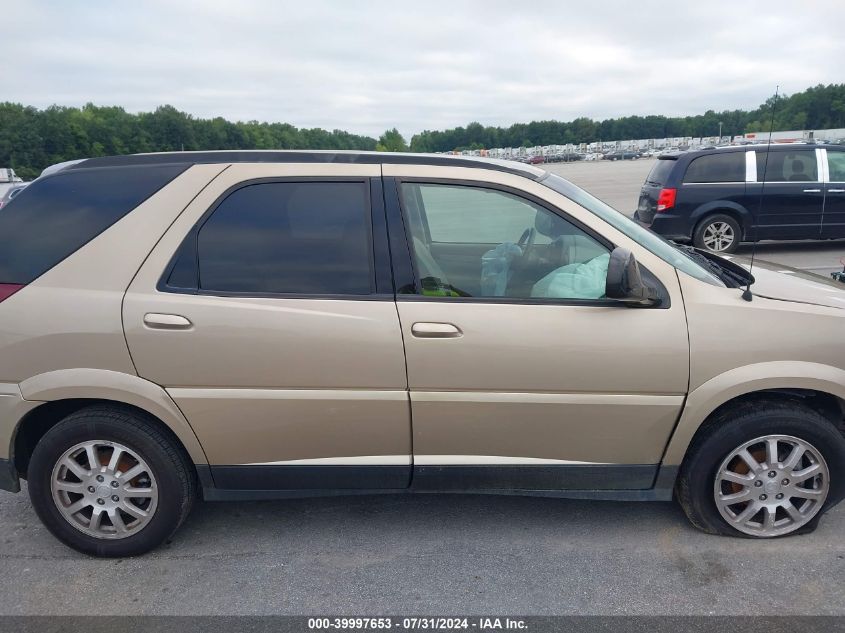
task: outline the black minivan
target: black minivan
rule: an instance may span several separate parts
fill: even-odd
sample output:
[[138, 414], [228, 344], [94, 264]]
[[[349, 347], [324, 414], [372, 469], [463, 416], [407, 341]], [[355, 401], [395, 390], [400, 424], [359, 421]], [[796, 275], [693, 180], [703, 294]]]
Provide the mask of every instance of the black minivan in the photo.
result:
[[720, 253], [734, 252], [741, 241], [823, 239], [845, 238], [845, 146], [791, 143], [720, 148], [660, 156], [643, 185], [634, 219], [669, 239], [683, 242], [692, 241], [696, 247]]

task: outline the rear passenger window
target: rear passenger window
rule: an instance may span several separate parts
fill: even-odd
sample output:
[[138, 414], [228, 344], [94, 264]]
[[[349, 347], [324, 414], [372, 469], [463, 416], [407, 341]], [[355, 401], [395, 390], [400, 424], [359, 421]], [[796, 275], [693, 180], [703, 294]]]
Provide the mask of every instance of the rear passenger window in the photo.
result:
[[684, 178], [684, 183], [745, 182], [745, 152], [728, 152], [701, 156], [691, 161]]
[[767, 151], [763, 150], [757, 150], [757, 169], [758, 181], [763, 182], [765, 173], [765, 182], [806, 182], [818, 180], [818, 171], [815, 150], [774, 151], [768, 152], [768, 164], [766, 160]]
[[369, 203], [366, 184], [354, 182], [274, 182], [249, 185], [237, 190], [224, 199], [200, 229], [197, 240], [197, 253], [199, 265], [199, 286], [201, 290], [241, 293], [271, 293], [365, 295], [371, 293], [371, 247], [369, 231]]
[[830, 181], [838, 183], [845, 182], [845, 152], [843, 152], [828, 150], [829, 176]]
[[28, 284], [83, 246], [119, 220], [186, 169], [186, 165], [165, 165], [158, 166], [69, 169], [35, 181], [0, 210], [0, 283]]

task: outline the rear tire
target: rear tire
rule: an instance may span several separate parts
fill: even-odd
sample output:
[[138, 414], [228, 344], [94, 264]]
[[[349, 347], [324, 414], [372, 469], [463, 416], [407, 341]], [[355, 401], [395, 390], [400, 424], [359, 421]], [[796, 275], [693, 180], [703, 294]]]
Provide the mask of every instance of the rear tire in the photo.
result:
[[196, 495], [195, 473], [186, 453], [149, 415], [120, 405], [97, 405], [75, 412], [50, 429], [39, 442], [33, 452], [28, 469], [29, 494], [37, 514], [50, 532], [69, 547], [86, 554], [103, 557], [127, 557], [145, 553], [157, 547], [172, 535], [188, 515]]
[[741, 241], [742, 233], [740, 225], [733, 217], [723, 214], [716, 214], [707, 217], [698, 224], [693, 235], [693, 243], [698, 248], [719, 254], [732, 253], [736, 251]]
[[[676, 496], [691, 523], [705, 532], [749, 538], [767, 538], [813, 532], [823, 513], [845, 496], [845, 439], [828, 419], [797, 401], [766, 400], [742, 403], [719, 414], [693, 442], [683, 463], [676, 486]], [[757, 471], [737, 455], [744, 449], [762, 467]], [[795, 447], [807, 447], [795, 465], [788, 465]], [[818, 468], [814, 476], [798, 482], [815, 462]], [[773, 439], [776, 458], [771, 458], [768, 441]]]

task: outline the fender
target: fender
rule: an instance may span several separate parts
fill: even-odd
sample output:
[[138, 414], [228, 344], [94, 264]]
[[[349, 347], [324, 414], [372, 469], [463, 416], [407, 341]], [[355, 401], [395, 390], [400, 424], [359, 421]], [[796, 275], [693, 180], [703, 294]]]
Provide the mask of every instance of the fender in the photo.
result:
[[132, 405], [149, 413], [160, 420], [171, 429], [182, 443], [195, 464], [207, 464], [208, 460], [193, 429], [176, 404], [161, 386], [136, 376], [114, 371], [84, 368], [52, 371], [34, 376], [20, 383], [20, 390], [24, 400], [45, 402], [78, 398], [107, 400]]
[[728, 200], [716, 200], [705, 203], [694, 209], [690, 216], [691, 224], [694, 228], [706, 216], [726, 211], [733, 211], [727, 215], [734, 215], [738, 216], [744, 236], [748, 236], [749, 230], [753, 225], [753, 214], [743, 206], [735, 202]]
[[845, 370], [822, 364], [794, 361], [777, 361], [748, 365], [733, 369], [710, 379], [691, 392], [688, 396], [679, 421], [671, 437], [664, 456], [663, 464], [669, 466], [680, 465], [695, 433], [710, 414], [723, 404], [739, 396], [764, 390], [779, 389], [807, 389], [826, 393], [845, 400]]

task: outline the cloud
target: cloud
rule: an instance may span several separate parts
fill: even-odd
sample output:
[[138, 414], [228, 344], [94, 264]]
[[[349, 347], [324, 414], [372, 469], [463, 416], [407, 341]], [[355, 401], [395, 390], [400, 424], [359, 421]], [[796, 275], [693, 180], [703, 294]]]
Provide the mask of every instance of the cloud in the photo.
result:
[[845, 58], [845, 41], [832, 26], [845, 19], [845, 4], [838, 1], [795, 2], [740, 2], [720, 0], [698, 3], [601, 1], [582, 3], [534, 0], [529, 5], [498, 0], [400, 0], [216, 1], [116, 1], [107, 3], [17, 2], [4, 8], [3, 99], [39, 106], [85, 104], [120, 105], [131, 111], [150, 110], [166, 102], [199, 117], [221, 116], [235, 120], [281, 121], [304, 127], [336, 128], [373, 135], [395, 126], [407, 137], [423, 129], [439, 129], [474, 122], [505, 125], [543, 119], [603, 118], [631, 114], [694, 114], [708, 109], [756, 108], [780, 84], [782, 92], [793, 93], [814, 84], [841, 81], [840, 60]]

